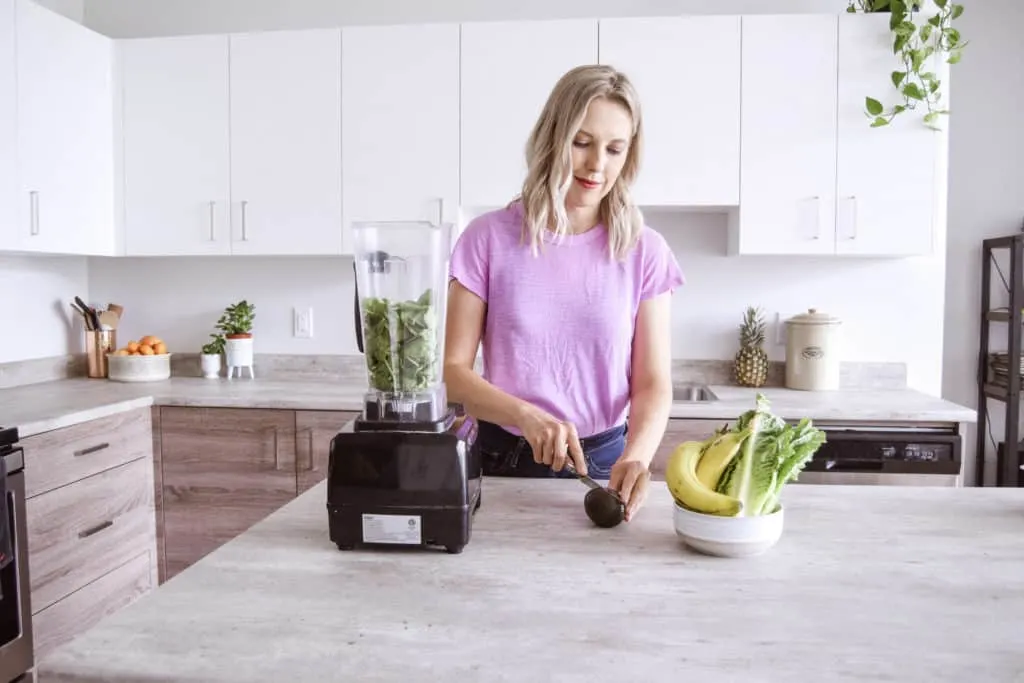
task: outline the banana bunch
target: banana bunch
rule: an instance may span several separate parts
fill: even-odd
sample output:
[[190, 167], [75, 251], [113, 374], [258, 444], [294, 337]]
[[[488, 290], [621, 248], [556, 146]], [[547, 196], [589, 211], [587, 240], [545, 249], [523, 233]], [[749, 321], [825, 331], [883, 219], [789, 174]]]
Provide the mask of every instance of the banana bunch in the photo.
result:
[[686, 441], [677, 446], [670, 456], [665, 473], [666, 485], [677, 503], [696, 512], [722, 516], [737, 516], [742, 508], [742, 502], [736, 498], [717, 492], [716, 488], [724, 472], [737, 456], [747, 435], [742, 432], [725, 432], [716, 434], [704, 441]]

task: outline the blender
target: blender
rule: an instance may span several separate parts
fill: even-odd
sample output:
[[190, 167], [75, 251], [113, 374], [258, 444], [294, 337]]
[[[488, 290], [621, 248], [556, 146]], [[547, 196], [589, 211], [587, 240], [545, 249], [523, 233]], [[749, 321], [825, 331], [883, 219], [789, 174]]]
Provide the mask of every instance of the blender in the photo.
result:
[[450, 553], [460, 553], [470, 539], [473, 516], [480, 505], [482, 479], [479, 453], [473, 448], [477, 424], [448, 402], [443, 377], [444, 338], [449, 258], [452, 246], [452, 227], [424, 222], [354, 222], [355, 322], [357, 345], [364, 356], [367, 386], [359, 416], [341, 428], [332, 440], [329, 453], [327, 505], [331, 540], [342, 550], [374, 545], [443, 547]]

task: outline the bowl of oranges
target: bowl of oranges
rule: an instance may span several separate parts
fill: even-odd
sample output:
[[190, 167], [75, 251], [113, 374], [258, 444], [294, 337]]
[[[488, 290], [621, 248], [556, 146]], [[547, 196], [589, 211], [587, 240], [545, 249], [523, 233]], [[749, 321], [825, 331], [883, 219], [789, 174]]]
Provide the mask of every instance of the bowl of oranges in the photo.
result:
[[131, 340], [124, 346], [108, 354], [108, 379], [123, 382], [143, 382], [167, 380], [171, 374], [170, 355], [165, 344], [158, 336], [147, 335], [135, 340]]

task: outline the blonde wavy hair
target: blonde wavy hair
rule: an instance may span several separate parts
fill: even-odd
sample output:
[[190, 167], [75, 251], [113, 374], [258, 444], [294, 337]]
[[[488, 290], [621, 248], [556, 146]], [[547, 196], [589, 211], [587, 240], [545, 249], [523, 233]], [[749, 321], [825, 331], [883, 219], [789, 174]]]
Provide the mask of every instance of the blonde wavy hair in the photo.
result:
[[639, 171], [643, 131], [639, 99], [633, 85], [624, 74], [607, 65], [585, 65], [573, 68], [564, 74], [554, 86], [526, 144], [527, 173], [519, 196], [513, 201], [521, 200], [525, 214], [523, 237], [535, 255], [540, 251], [544, 230], [551, 230], [558, 238], [569, 233], [569, 223], [565, 205], [566, 196], [572, 181], [572, 143], [581, 126], [591, 102], [598, 98], [605, 98], [623, 105], [631, 115], [633, 130], [623, 168], [614, 185], [602, 201], [599, 216], [608, 229], [608, 246], [612, 258], [622, 259], [637, 243], [643, 224], [642, 214], [632, 201], [630, 188]]

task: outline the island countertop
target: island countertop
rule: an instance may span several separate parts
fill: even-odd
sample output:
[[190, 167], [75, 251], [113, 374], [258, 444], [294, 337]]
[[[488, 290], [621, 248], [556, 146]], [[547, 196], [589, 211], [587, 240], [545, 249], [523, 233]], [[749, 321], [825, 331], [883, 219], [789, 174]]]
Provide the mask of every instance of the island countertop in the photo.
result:
[[1024, 491], [1015, 489], [922, 487], [918, 488], [790, 485], [784, 493], [785, 529], [780, 543], [760, 558], [726, 559], [698, 555], [681, 546], [673, 531], [671, 497], [664, 486], [655, 482], [646, 506], [633, 521], [610, 530], [594, 528], [582, 512], [583, 486], [571, 480], [486, 479], [470, 545], [459, 556], [431, 550], [338, 550], [328, 537], [325, 481], [150, 593], [51, 654], [37, 666], [37, 680], [47, 683], [127, 682], [383, 681], [753, 681], [767, 683], [870, 681], [1024, 681], [1020, 628], [1024, 607]]
[[[357, 383], [316, 380], [209, 379], [186, 377], [175, 377], [164, 381], [145, 383], [121, 383], [100, 379], [73, 378], [0, 390], [0, 426], [17, 427], [23, 437], [150, 405], [354, 411], [362, 410], [365, 387]], [[976, 422], [976, 411], [913, 389], [852, 389], [829, 392], [807, 392], [775, 387], [756, 389], [733, 386], [711, 385], [717, 400], [706, 402], [675, 401], [670, 412], [673, 418], [732, 420], [753, 407], [756, 393], [761, 390], [771, 402], [773, 413], [785, 419], [811, 418], [815, 420], [925, 422]]]

